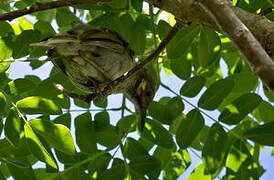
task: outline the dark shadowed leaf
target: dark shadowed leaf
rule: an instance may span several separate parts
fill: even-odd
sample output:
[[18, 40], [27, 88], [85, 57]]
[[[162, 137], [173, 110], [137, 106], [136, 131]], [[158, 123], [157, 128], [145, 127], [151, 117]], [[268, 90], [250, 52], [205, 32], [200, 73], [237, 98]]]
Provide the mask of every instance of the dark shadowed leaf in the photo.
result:
[[209, 110], [213, 110], [217, 108], [221, 103], [225, 97], [229, 94], [234, 86], [234, 82], [231, 80], [225, 79], [221, 79], [211, 85], [204, 93], [200, 98], [198, 104], [199, 107]]
[[144, 155], [146, 156], [138, 156], [131, 160], [129, 164], [130, 168], [139, 173], [145, 174], [149, 173], [154, 170], [158, 168], [160, 168], [161, 164], [159, 160], [154, 157], [153, 157], [149, 155]]
[[37, 42], [40, 38], [40, 33], [38, 31], [30, 30], [25, 30], [19, 35], [18, 35], [14, 44], [12, 55], [14, 59], [19, 58], [25, 56], [27, 56], [29, 52], [29, 44], [33, 42]]
[[61, 114], [62, 112], [61, 110], [52, 100], [40, 97], [34, 96], [30, 97], [28, 97], [18, 101], [16, 104], [16, 105], [23, 113], [32, 114]]
[[142, 137], [149, 141], [153, 142], [154, 144], [158, 144], [158, 145], [168, 149], [172, 149], [175, 145], [175, 144], [170, 133], [158, 122], [154, 120], [150, 120], [149, 119], [145, 120], [147, 121], [146, 127], [142, 135]]
[[20, 138], [22, 138], [24, 134], [24, 121], [20, 118], [19, 117], [17, 113], [13, 110], [11, 110], [6, 120], [4, 129], [6, 137], [13, 143], [13, 145], [17, 146], [19, 142]]
[[186, 81], [183, 85], [180, 91], [180, 94], [184, 96], [191, 97], [193, 97], [197, 95], [201, 90], [205, 84], [206, 83], [206, 79], [204, 77], [200, 76], [195, 76], [191, 78]]
[[[85, 113], [75, 118], [76, 140], [77, 144], [81, 150], [82, 152], [91, 153], [95, 152], [97, 150], [96, 141], [95, 125], [94, 124], [91, 120], [91, 118], [90, 113]], [[86, 140], [89, 139], [89, 143], [86, 143]]]
[[8, 23], [4, 21], [1, 21], [0, 23], [0, 27], [1, 31], [0, 32], [0, 36], [4, 37], [5, 36], [9, 33], [13, 33], [13, 31], [12, 26]]
[[243, 134], [244, 136], [245, 137], [253, 141], [262, 145], [265, 145], [274, 146], [274, 140], [273, 142], [274, 136], [274, 122], [270, 122], [265, 124], [264, 124], [254, 128], [248, 130]]
[[131, 160], [139, 156], [149, 155], [148, 154], [148, 153], [144, 147], [140, 142], [135, 140], [136, 139], [131, 138], [127, 138], [124, 149], [124, 153], [125, 157], [126, 157], [130, 160]]
[[215, 123], [209, 130], [209, 135], [208, 133], [207, 139], [202, 150], [203, 162], [206, 166], [205, 167], [205, 172], [213, 175], [217, 171], [223, 166], [225, 161], [226, 151], [228, 144], [228, 140], [227, 133], [225, 132], [220, 124]]
[[17, 79], [13, 81], [10, 81], [6, 87], [5, 91], [9, 94], [15, 96], [21, 95], [22, 93], [32, 90], [36, 87], [36, 85], [33, 81], [23, 78], [25, 79]]
[[160, 20], [158, 23], [158, 25], [157, 29], [160, 39], [163, 40], [167, 35], [172, 28], [170, 25], [170, 24], [163, 20]]
[[262, 99], [259, 95], [252, 93], [248, 93], [242, 95], [236, 99], [230, 104], [226, 106], [222, 113], [220, 114], [219, 119], [221, 121], [225, 123], [230, 125], [239, 123], [247, 114], [252, 112], [262, 101]]
[[142, 12], [143, 2], [143, 0], [132, 0], [131, 3], [133, 7], [136, 11]]
[[183, 111], [184, 107], [184, 105], [181, 98], [179, 97], [170, 98], [168, 97], [164, 97], [158, 102], [152, 102], [150, 106], [149, 105], [148, 114], [151, 116], [155, 119], [156, 119], [165, 124], [171, 124], [174, 119]]
[[181, 149], [184, 149], [191, 145], [191, 144], [196, 137], [199, 133], [202, 128], [203, 128], [204, 124], [204, 120], [199, 110], [195, 109], [194, 109], [188, 113], [186, 118], [182, 121], [180, 126], [176, 134], [176, 140]]
[[262, 103], [258, 106], [257, 107], [253, 112], [253, 114], [256, 118], [258, 121], [268, 123], [266, 122], [274, 121], [274, 106], [267, 102], [266, 101], [262, 101]]
[[192, 67], [191, 60], [186, 53], [179, 58], [173, 59], [170, 60], [170, 66], [173, 73], [180, 78], [184, 80], [188, 79], [190, 76], [192, 71]]
[[145, 25], [141, 18], [137, 18], [137, 19], [132, 28], [133, 28], [131, 33], [130, 36], [130, 43], [132, 48], [136, 54], [137, 55], [142, 55], [144, 53], [146, 44], [146, 35], [145, 31], [144, 26]]
[[200, 26], [195, 25], [191, 25], [191, 26], [184, 27], [183, 29], [178, 32], [168, 45], [167, 48], [167, 54], [168, 58], [173, 59], [179, 58], [180, 57], [184, 54], [185, 54], [188, 49], [191, 45], [193, 41], [198, 35], [200, 30]]
[[200, 37], [198, 44], [198, 54], [199, 64], [203, 67], [207, 67], [218, 60], [219, 59], [219, 55], [221, 51], [221, 42], [219, 36], [212, 30], [206, 27], [202, 27], [204, 28], [201, 28]]
[[[100, 176], [99, 180], [109, 180], [120, 179], [124, 179], [126, 175], [125, 166], [123, 161], [121, 160], [120, 159], [119, 163], [115, 163], [115, 164], [113, 163], [112, 167], [111, 168], [104, 171], [102, 175], [103, 176]], [[117, 159], [113, 160], [115, 161]]]

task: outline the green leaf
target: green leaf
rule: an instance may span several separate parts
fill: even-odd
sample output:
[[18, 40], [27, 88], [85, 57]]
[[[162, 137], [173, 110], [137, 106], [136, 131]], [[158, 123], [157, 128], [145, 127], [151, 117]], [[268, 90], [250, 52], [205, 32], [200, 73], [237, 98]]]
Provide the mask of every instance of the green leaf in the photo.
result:
[[28, 97], [18, 101], [16, 104], [16, 105], [19, 109], [21, 112], [29, 114], [61, 114], [62, 112], [61, 110], [52, 100], [35, 96], [31, 96], [33, 97]]
[[56, 12], [56, 18], [55, 18], [59, 27], [61, 32], [62, 32], [72, 29], [77, 23], [81, 23], [79, 19], [70, 11], [68, 7], [64, 8], [58, 8]]
[[95, 127], [96, 131], [99, 131], [103, 129], [104, 127], [108, 126], [110, 122], [109, 121], [109, 115], [107, 111], [104, 111], [97, 113], [94, 118], [95, 120]]
[[144, 27], [144, 23], [141, 18], [138, 17], [133, 25], [130, 36], [130, 43], [133, 50], [136, 54], [137, 55], [142, 55], [144, 53], [146, 44], [146, 35]]
[[4, 115], [6, 111], [7, 106], [6, 99], [5, 95], [1, 92], [0, 93], [0, 119], [2, 114], [3, 115]]
[[70, 129], [71, 125], [71, 115], [70, 113], [67, 113], [63, 114], [57, 117], [57, 118], [52, 121], [57, 124], [62, 124], [66, 126], [66, 127]]
[[27, 139], [28, 144], [31, 151], [35, 157], [51, 166], [52, 167], [56, 169], [57, 169], [57, 166], [53, 158], [47, 151], [39, 139], [28, 124], [25, 124], [24, 128], [25, 136]]
[[[172, 152], [171, 156], [169, 160], [170, 161], [166, 161], [163, 163], [167, 166], [164, 169], [163, 175], [164, 179], [170, 180], [175, 179], [177, 179], [182, 173], [186, 171], [186, 170], [191, 164], [191, 159], [189, 153], [185, 150], [180, 150], [176, 152]], [[164, 154], [163, 153], [162, 158], [160, 155], [159, 159], [161, 159], [161, 161]], [[156, 150], [157, 151], [158, 147]]]
[[[7, 44], [4, 40], [5, 39], [0, 38], [0, 61], [5, 60], [10, 58], [12, 54], [12, 50]], [[1, 73], [3, 69], [2, 70], [3, 66], [0, 71]], [[1, 63], [3, 63], [2, 61]]]
[[40, 38], [40, 33], [38, 31], [30, 30], [26, 30], [21, 33], [21, 34], [17, 36], [16, 41], [15, 40], [12, 54], [13, 58], [17, 59], [18, 58], [25, 56], [27, 56], [29, 52], [29, 44], [35, 42], [37, 42]]
[[145, 174], [150, 173], [152, 171], [157, 170], [155, 169], [160, 168], [161, 164], [159, 160], [154, 157], [149, 156], [151, 155], [146, 155], [144, 156], [140, 156], [136, 157], [130, 161], [129, 165], [131, 169], [138, 172], [138, 173]]
[[181, 30], [180, 30], [170, 42], [167, 47], [167, 54], [168, 58], [173, 59], [179, 58], [180, 57], [187, 52], [188, 48], [190, 47], [192, 43], [199, 33], [200, 29], [200, 26], [194, 25], [192, 25], [190, 26], [185, 27]]
[[110, 125], [109, 125], [104, 128], [99, 130], [96, 129], [96, 141], [100, 144], [105, 146], [109, 148], [113, 148], [117, 146], [120, 143], [121, 139], [118, 135], [114, 126]]
[[17, 180], [17, 179], [28, 180], [36, 180], [36, 177], [35, 177], [33, 169], [30, 167], [19, 167], [13, 164], [9, 163], [7, 163], [8, 168], [13, 178]]
[[145, 120], [147, 121], [146, 127], [142, 135], [142, 137], [151, 142], [158, 145], [168, 149], [172, 149], [175, 145], [175, 144], [173, 141], [171, 134], [158, 122], [154, 120], [150, 120], [149, 119]]
[[4, 129], [6, 137], [7, 138], [12, 142], [14, 146], [17, 146], [20, 140], [24, 135], [24, 121], [20, 118], [19, 117], [17, 113], [13, 110], [10, 111], [5, 123]]
[[171, 62], [170, 66], [173, 73], [180, 78], [184, 80], [188, 79], [190, 77], [192, 70], [192, 68], [191, 59], [189, 59], [187, 53], [179, 58], [169, 60], [171, 61]]
[[[227, 158], [226, 163], [226, 167], [227, 167], [234, 171], [234, 172], [238, 172], [238, 170], [239, 170], [241, 166], [243, 166], [244, 161], [248, 158], [248, 155], [241, 151], [241, 149], [239, 149], [234, 146], [232, 146]], [[242, 146], [243, 146], [242, 142], [241, 145]]]
[[75, 148], [72, 136], [68, 128], [65, 126], [61, 124], [55, 124], [50, 121], [39, 119], [34, 119], [30, 121], [29, 120], [29, 124], [34, 131], [35, 132], [45, 139], [48, 144], [52, 147], [66, 154], [71, 155], [75, 154]]
[[10, 24], [4, 21], [1, 21], [0, 23], [0, 27], [1, 31], [0, 32], [0, 36], [4, 37], [5, 36], [9, 33], [13, 33], [13, 30]]
[[127, 138], [124, 149], [124, 156], [128, 158], [130, 160], [131, 160], [139, 156], [149, 155], [148, 154], [148, 153], [144, 147], [140, 142], [135, 140], [135, 139], [128, 137], [130, 138]]
[[103, 172], [104, 171], [107, 169], [108, 165], [112, 158], [112, 156], [108, 153], [106, 154], [104, 154], [98, 157], [92, 161], [90, 161], [88, 168], [89, 173], [92, 174], [96, 173], [99, 178], [100, 176]]
[[176, 140], [181, 149], [185, 149], [185, 148], [189, 147], [201, 130], [203, 128], [204, 124], [204, 120], [202, 115], [201, 115], [199, 110], [195, 109], [194, 109], [188, 113], [187, 116], [182, 122], [176, 134]]
[[211, 64], [215, 62], [219, 59], [219, 55], [221, 51], [221, 42], [219, 36], [212, 30], [206, 27], [203, 27], [202, 29], [201, 27], [200, 38], [198, 42], [198, 54], [199, 64], [203, 67], [207, 67], [211, 65]]
[[139, 12], [142, 12], [143, 2], [143, 0], [132, 0], [131, 3], [134, 9]]
[[193, 97], [197, 95], [201, 90], [205, 84], [206, 83], [206, 79], [204, 77], [200, 76], [195, 76], [191, 78], [186, 81], [183, 85], [180, 91], [180, 94], [184, 96], [191, 97]]
[[220, 115], [219, 118], [220, 121], [230, 125], [236, 124], [240, 122], [247, 114], [252, 112], [262, 101], [261, 97], [256, 94], [252, 93], [248, 93], [242, 95], [232, 102], [231, 104], [227, 105]]
[[234, 86], [234, 82], [231, 80], [225, 79], [221, 79], [211, 85], [204, 93], [200, 98], [198, 104], [199, 107], [209, 110], [213, 110], [217, 108], [228, 94], [229, 94]]
[[202, 153], [202, 158], [203, 162], [205, 165], [205, 172], [211, 174], [213, 174], [217, 172], [223, 165], [225, 160], [227, 145], [228, 147], [228, 140], [227, 133], [225, 132], [220, 124], [215, 123], [209, 130], [208, 136], [203, 148]]
[[158, 26], [157, 29], [160, 39], [162, 40], [167, 36], [169, 32], [172, 28], [170, 25], [170, 24], [163, 20], [161, 20], [158, 22]]
[[119, 135], [120, 136], [128, 133], [129, 132], [134, 131], [136, 130], [135, 126], [132, 125], [136, 123], [136, 116], [134, 115], [129, 115], [131, 116], [126, 116], [121, 119], [116, 126], [116, 129]]
[[[111, 168], [104, 171], [102, 175], [103, 176], [100, 176], [99, 180], [105, 180], [124, 179], [126, 176], [125, 166], [123, 161], [121, 160], [122, 161], [118, 164], [113, 164]], [[116, 160], [115, 158], [114, 160]]]
[[158, 102], [152, 102], [148, 110], [148, 114], [159, 121], [165, 124], [171, 124], [174, 119], [183, 111], [184, 107], [184, 105], [181, 98], [180, 97], [176, 97], [172, 98], [164, 97]]
[[274, 121], [274, 109], [273, 105], [272, 105], [269, 103], [265, 101], [261, 101], [263, 102], [258, 106], [257, 106], [253, 112], [253, 114], [259, 122], [265, 122], [265, 123], [269, 122]]
[[25, 92], [32, 90], [36, 87], [36, 84], [35, 84], [30, 80], [23, 78], [25, 79], [17, 79], [13, 81], [10, 81], [6, 87], [5, 91], [9, 94], [14, 95], [12, 96], [16, 96], [20, 95]]
[[[76, 135], [76, 141], [78, 146], [81, 150], [83, 152], [92, 153], [96, 151], [97, 151], [96, 140], [95, 124], [91, 120], [91, 118], [90, 113], [85, 113], [81, 115], [76, 117], [74, 123], [75, 121], [75, 126], [76, 132], [75, 137]], [[89, 142], [87, 143], [86, 141], [88, 138]]]
[[244, 136], [245, 137], [253, 141], [262, 145], [274, 146], [274, 140], [273, 142], [274, 136], [274, 121], [267, 123], [250, 129], [248, 130], [243, 134]]
[[199, 164], [195, 169], [190, 175], [188, 178], [188, 180], [210, 180], [212, 179], [210, 175], [206, 175], [204, 172], [205, 168], [205, 165], [203, 164]]
[[[5, 73], [3, 72], [7, 71], [10, 66], [11, 62], [1, 62], [0, 60], [0, 73]], [[1, 57], [0, 59], [1, 61]], [[1, 46], [1, 45], [0, 44], [0, 46]]]

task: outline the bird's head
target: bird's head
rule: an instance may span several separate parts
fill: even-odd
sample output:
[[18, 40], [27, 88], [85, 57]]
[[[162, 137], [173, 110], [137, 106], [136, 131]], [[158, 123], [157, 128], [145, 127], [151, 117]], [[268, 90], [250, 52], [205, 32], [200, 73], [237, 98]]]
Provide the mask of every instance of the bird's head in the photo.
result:
[[140, 72], [137, 79], [132, 87], [127, 89], [125, 93], [128, 98], [135, 104], [137, 111], [140, 115], [141, 124], [140, 129], [141, 133], [143, 131], [145, 123], [147, 111], [148, 106], [149, 106], [152, 101], [155, 94], [155, 83], [152, 77], [147, 73], [146, 69], [143, 70], [145, 71]]

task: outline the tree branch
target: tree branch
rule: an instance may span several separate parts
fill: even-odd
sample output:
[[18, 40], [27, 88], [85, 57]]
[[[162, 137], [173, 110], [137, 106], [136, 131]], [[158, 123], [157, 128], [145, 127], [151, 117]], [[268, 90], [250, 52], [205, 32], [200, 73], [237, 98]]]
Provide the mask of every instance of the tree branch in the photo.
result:
[[231, 39], [238, 48], [240, 52], [244, 55], [247, 62], [250, 66], [254, 74], [260, 77], [264, 83], [268, 88], [270, 90], [274, 92], [274, 63], [262, 47], [261, 45], [249, 30], [234, 13], [231, 8], [233, 4], [229, 1], [211, 0], [201, 0], [201, 2], [199, 3], [212, 18], [215, 19], [216, 23], [223, 32], [227, 36]]
[[52, 9], [62, 7], [76, 5], [91, 3], [95, 4], [96, 3], [105, 3], [113, 1], [111, 0], [60, 0], [58, 1], [54, 1], [42, 3], [38, 2], [36, 2], [30, 6], [27, 7], [23, 9], [17, 10], [10, 12], [2, 14], [0, 14], [0, 21], [8, 20], [10, 21], [16, 18], [29, 14], [36, 12]]
[[[189, 2], [194, 0], [145, 0], [146, 2], [151, 3], [155, 6], [163, 10], [167, 11], [171, 13], [178, 19], [187, 24], [188, 23], [205, 25], [223, 34], [223, 32], [209, 14], [206, 14], [203, 9], [199, 4], [193, 3], [190, 7]], [[230, 7], [237, 16], [248, 28], [253, 34], [263, 47], [266, 51], [270, 57], [274, 58], [274, 22], [269, 21], [265, 16], [258, 15], [250, 13], [240, 8], [236, 7]], [[223, 1], [225, 0], [220, 0]]]

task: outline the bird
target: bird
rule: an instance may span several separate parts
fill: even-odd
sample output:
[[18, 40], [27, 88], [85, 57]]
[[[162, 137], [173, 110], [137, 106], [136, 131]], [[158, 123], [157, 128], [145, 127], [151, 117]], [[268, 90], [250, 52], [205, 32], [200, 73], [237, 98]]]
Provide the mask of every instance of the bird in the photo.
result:
[[[103, 27], [97, 27], [87, 24], [79, 24], [69, 31], [63, 32], [31, 44], [33, 46], [39, 46], [48, 47], [47, 55], [57, 69], [64, 73], [77, 88], [91, 95], [98, 94], [112, 81], [124, 75], [137, 65], [135, 58], [134, 51], [130, 48], [129, 43], [122, 38], [117, 32]], [[122, 93], [135, 105], [137, 113], [139, 113], [141, 123], [139, 127], [141, 132], [143, 133], [148, 107], [153, 100], [155, 93], [155, 82], [152, 76], [148, 72], [147, 68], [143, 67], [142, 69], [120, 83], [120, 85], [111, 90], [110, 94], [115, 93]]]

